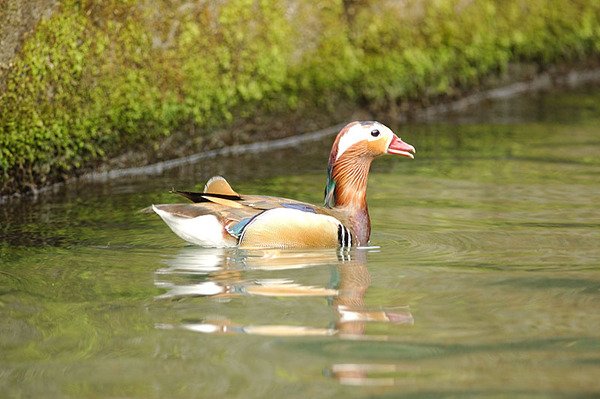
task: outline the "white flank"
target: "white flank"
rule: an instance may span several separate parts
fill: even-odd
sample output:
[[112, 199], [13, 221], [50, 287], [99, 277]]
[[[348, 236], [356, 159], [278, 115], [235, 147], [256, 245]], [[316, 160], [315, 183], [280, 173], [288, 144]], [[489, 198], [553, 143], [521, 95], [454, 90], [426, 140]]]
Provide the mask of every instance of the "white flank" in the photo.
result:
[[174, 233], [184, 240], [190, 243], [206, 247], [229, 247], [233, 246], [231, 242], [226, 241], [223, 236], [223, 228], [218, 219], [213, 215], [204, 215], [193, 218], [187, 218], [176, 216], [168, 212], [164, 211], [153, 205], [152, 209], [158, 214]]

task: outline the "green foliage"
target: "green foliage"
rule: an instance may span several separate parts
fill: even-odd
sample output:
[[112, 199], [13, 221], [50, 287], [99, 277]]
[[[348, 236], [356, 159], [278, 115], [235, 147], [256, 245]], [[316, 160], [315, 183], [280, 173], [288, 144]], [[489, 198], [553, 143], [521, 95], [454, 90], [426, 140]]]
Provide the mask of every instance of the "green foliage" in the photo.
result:
[[363, 63], [365, 70], [360, 83], [360, 92], [371, 102], [386, 104], [404, 99], [425, 98], [442, 95], [451, 95], [458, 89], [468, 88], [478, 84], [482, 78], [505, 70], [510, 62], [537, 62], [541, 68], [555, 62], [579, 60], [598, 53], [600, 42], [600, 7], [597, 2], [568, 2], [543, 0], [521, 1], [483, 1], [471, 2], [456, 0], [429, 2], [414, 0], [399, 5], [392, 2], [362, 10], [353, 29], [358, 33], [354, 42], [365, 51]]
[[557, 62], [583, 60], [600, 54], [600, 3], [592, 0], [480, 0], [335, 1], [231, 0], [220, 2], [159, 1], [146, 6], [135, 1], [88, 1], [62, 0], [60, 7], [31, 34], [5, 77], [5, 90], [0, 95], [0, 194], [33, 188], [130, 149], [144, 145], [152, 147], [179, 130], [202, 131], [269, 110], [285, 111], [315, 104], [334, 112], [338, 101], [359, 101], [380, 109], [406, 102], [456, 94], [465, 89], [476, 87], [484, 77], [504, 72], [511, 62], [536, 63], [541, 69]]
[[83, 158], [99, 155], [90, 144], [91, 135], [81, 129], [87, 121], [75, 111], [84, 106], [87, 101], [86, 92], [81, 92], [79, 86], [86, 63], [89, 46], [83, 35], [85, 21], [78, 14], [58, 14], [53, 21], [42, 21], [34, 35], [24, 45], [21, 58], [17, 60], [6, 83], [6, 89], [0, 100], [2, 134], [0, 140], [2, 176], [4, 184], [11, 183], [11, 179], [20, 179], [23, 184], [32, 184], [37, 177], [78, 166]]

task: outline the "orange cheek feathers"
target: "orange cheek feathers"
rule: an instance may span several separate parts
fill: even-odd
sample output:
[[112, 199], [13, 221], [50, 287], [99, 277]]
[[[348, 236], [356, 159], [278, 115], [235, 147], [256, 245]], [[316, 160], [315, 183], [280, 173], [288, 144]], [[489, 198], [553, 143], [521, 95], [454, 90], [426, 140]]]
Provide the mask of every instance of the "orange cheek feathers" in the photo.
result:
[[381, 138], [377, 140], [369, 141], [367, 145], [368, 150], [373, 156], [374, 157], [385, 154], [387, 151], [388, 141], [385, 137], [381, 137]]

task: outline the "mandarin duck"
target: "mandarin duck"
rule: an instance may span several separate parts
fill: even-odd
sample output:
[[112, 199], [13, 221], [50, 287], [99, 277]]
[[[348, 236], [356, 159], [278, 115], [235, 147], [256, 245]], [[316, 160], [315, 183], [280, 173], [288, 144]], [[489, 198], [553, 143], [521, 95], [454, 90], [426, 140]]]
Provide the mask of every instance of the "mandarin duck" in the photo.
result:
[[159, 215], [175, 234], [187, 242], [206, 247], [281, 248], [313, 248], [365, 246], [369, 244], [371, 228], [366, 199], [367, 179], [371, 163], [378, 156], [390, 153], [414, 159], [415, 148], [404, 142], [387, 127], [377, 121], [350, 122], [336, 136], [330, 153], [325, 190], [324, 206], [318, 206], [290, 199], [268, 196], [238, 194], [222, 176], [215, 176], [206, 183], [203, 192], [173, 191], [193, 201], [193, 203], [152, 205], [152, 209]]

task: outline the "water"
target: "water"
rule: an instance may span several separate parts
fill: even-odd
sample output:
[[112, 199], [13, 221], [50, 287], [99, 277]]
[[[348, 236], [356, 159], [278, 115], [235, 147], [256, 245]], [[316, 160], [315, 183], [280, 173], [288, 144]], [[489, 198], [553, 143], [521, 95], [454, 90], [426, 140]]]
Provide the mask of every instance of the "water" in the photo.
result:
[[372, 248], [340, 254], [336, 251], [244, 251], [204, 249], [185, 245], [154, 215], [137, 212], [150, 204], [176, 201], [167, 190], [199, 188], [213, 174], [224, 174], [238, 191], [286, 196], [316, 203], [321, 202], [325, 164], [332, 138], [270, 153], [215, 159], [153, 177], [115, 180], [104, 184], [82, 183], [37, 198], [0, 206], [0, 391], [2, 397], [122, 397], [147, 398], [232, 397], [358, 397], [594, 397], [600, 393], [600, 214], [600, 88], [545, 93], [493, 103], [436, 122], [401, 126], [401, 137], [418, 148], [416, 161], [388, 157], [375, 161], [369, 183], [369, 203], [373, 225]]

